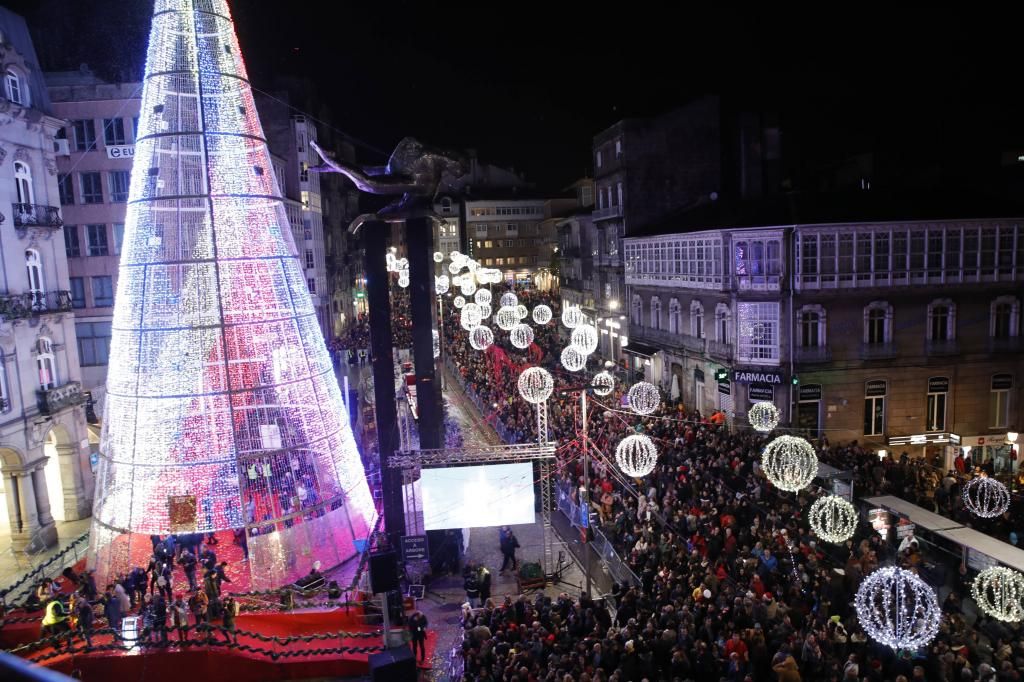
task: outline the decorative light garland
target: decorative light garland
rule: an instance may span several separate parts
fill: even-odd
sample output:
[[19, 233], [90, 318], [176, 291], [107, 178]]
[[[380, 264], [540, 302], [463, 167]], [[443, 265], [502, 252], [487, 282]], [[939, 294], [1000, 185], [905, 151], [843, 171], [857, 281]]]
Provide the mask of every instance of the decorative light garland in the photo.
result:
[[515, 307], [507, 306], [502, 306], [495, 315], [495, 322], [499, 328], [509, 331], [519, 323], [519, 319]]
[[965, 505], [972, 514], [984, 518], [993, 518], [1001, 515], [1008, 510], [1010, 503], [1010, 494], [1005, 485], [996, 480], [983, 475], [973, 479], [964, 486], [962, 496]]
[[1005, 622], [1018, 622], [1024, 620], [1024, 577], [1021, 573], [1002, 566], [994, 566], [983, 571], [976, 576], [971, 588], [973, 600], [986, 615]]
[[581, 371], [586, 365], [587, 356], [574, 346], [569, 345], [561, 353], [561, 363], [565, 369], [571, 372]]
[[614, 389], [615, 383], [615, 379], [613, 375], [606, 371], [601, 371], [592, 378], [591, 383], [594, 393], [600, 397], [604, 397], [610, 394]]
[[486, 349], [493, 344], [494, 336], [491, 329], [482, 325], [473, 328], [470, 332], [470, 344], [475, 350], [482, 351]]
[[532, 328], [526, 324], [516, 324], [510, 332], [510, 340], [513, 346], [520, 349], [526, 349], [533, 343], [534, 335]]
[[517, 382], [518, 390], [523, 399], [533, 404], [538, 404], [548, 399], [554, 390], [554, 381], [552, 376], [546, 369], [539, 367], [529, 367], [520, 374]]
[[804, 438], [785, 435], [776, 438], [767, 445], [762, 456], [762, 468], [769, 480], [779, 489], [793, 492], [806, 488], [817, 474], [818, 460], [813, 448]]
[[858, 513], [852, 504], [843, 498], [836, 495], [829, 495], [820, 498], [813, 503], [808, 514], [809, 522], [816, 535], [826, 541], [837, 544], [843, 543], [854, 535], [858, 520]]
[[753, 404], [748, 413], [748, 421], [753, 429], [759, 432], [766, 433], [770, 432], [778, 425], [780, 417], [780, 413], [778, 409], [772, 402], [764, 401]]
[[914, 650], [926, 645], [932, 641], [938, 632], [941, 614], [936, 592], [913, 572], [891, 566], [881, 568], [868, 575], [856, 593], [854, 603], [859, 623], [866, 634], [876, 641], [895, 650]]
[[588, 355], [592, 354], [597, 349], [598, 343], [598, 333], [595, 327], [587, 324], [581, 324], [572, 329], [571, 336], [571, 343], [583, 352]]
[[535, 323], [541, 325], [547, 324], [552, 319], [552, 312], [550, 307], [541, 303], [540, 305], [535, 306], [532, 312], [532, 317]]
[[515, 293], [511, 292], [507, 292], [501, 295], [499, 300], [501, 307], [508, 307], [515, 308], [518, 304], [518, 298]]
[[652, 472], [657, 462], [658, 452], [656, 446], [650, 437], [642, 434], [633, 434], [622, 439], [616, 447], [615, 456], [620, 469], [627, 475], [634, 478], [641, 478]]
[[566, 306], [562, 312], [562, 323], [566, 328], [573, 329], [584, 322], [584, 316], [580, 308], [573, 306]]
[[629, 406], [636, 413], [642, 415], [647, 415], [656, 411], [661, 406], [661, 397], [657, 387], [648, 382], [641, 381], [630, 387], [628, 394]]

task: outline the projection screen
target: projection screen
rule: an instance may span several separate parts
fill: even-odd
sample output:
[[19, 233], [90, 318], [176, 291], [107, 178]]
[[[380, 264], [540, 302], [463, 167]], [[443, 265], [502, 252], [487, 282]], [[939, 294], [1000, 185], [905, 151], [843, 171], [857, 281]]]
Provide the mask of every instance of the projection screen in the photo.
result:
[[420, 483], [425, 530], [500, 526], [533, 523], [535, 519], [535, 500], [532, 463], [522, 463], [483, 465], [479, 466], [422, 469]]

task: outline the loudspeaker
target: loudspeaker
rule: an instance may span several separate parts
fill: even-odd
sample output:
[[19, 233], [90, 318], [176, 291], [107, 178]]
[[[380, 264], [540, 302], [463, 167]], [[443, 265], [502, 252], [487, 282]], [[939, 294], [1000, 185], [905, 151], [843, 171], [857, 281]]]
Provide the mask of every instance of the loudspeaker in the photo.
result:
[[369, 563], [371, 589], [374, 594], [395, 590], [399, 587], [397, 559], [397, 553], [393, 550], [371, 553]]
[[417, 679], [417, 673], [415, 659], [409, 645], [396, 648], [388, 649], [383, 652], [369, 655], [369, 665], [371, 680], [375, 682], [409, 682]]

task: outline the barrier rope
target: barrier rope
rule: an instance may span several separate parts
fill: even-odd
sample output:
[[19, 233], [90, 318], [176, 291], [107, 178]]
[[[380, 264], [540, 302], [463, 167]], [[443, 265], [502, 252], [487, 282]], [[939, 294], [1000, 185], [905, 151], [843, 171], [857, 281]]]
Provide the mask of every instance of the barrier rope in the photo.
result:
[[[74, 540], [66, 547], [33, 569], [16, 582], [4, 589], [0, 590], [0, 597], [4, 597], [15, 592], [19, 588], [27, 582], [33, 580], [41, 574], [45, 569], [89, 538], [89, 534], [85, 533]], [[12, 605], [11, 608], [18, 608]]]

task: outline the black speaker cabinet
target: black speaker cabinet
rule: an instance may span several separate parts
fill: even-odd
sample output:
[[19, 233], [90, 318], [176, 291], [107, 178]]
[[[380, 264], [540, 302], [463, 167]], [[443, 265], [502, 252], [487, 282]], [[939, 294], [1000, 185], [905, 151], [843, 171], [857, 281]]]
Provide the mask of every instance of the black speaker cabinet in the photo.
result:
[[372, 590], [375, 594], [397, 590], [399, 586], [397, 559], [397, 553], [393, 550], [372, 553], [369, 560], [370, 580]]
[[408, 646], [388, 649], [383, 652], [369, 655], [369, 661], [370, 677], [373, 682], [415, 682], [417, 675], [415, 659], [411, 650]]

